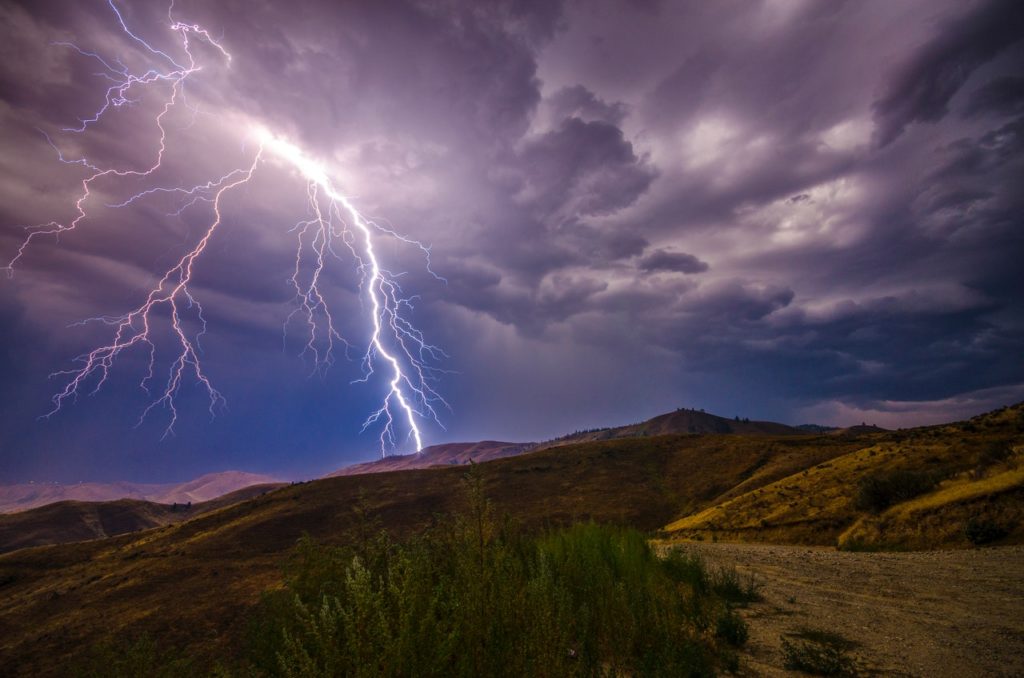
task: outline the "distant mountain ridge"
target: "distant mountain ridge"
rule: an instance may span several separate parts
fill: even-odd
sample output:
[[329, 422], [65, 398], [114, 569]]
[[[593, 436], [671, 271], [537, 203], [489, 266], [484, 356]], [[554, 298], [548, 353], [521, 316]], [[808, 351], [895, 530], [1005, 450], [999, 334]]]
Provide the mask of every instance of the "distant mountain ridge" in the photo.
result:
[[60, 501], [103, 502], [124, 499], [131, 499], [168, 504], [194, 502], [204, 502], [252, 485], [279, 483], [280, 479], [267, 475], [236, 471], [226, 471], [206, 474], [185, 483], [155, 484], [121, 482], [64, 484], [54, 483], [28, 483], [0, 486], [0, 514], [26, 510]]
[[675, 434], [798, 435], [808, 435], [811, 431], [772, 422], [736, 418], [730, 419], [701, 411], [681, 408], [676, 411], [660, 415], [639, 423], [622, 426], [580, 431], [547, 441], [518, 443], [495, 441], [448, 443], [431, 446], [418, 453], [388, 456], [378, 460], [354, 464], [330, 473], [326, 477], [332, 477], [467, 464], [471, 461], [477, 463], [570, 444], [608, 440]]

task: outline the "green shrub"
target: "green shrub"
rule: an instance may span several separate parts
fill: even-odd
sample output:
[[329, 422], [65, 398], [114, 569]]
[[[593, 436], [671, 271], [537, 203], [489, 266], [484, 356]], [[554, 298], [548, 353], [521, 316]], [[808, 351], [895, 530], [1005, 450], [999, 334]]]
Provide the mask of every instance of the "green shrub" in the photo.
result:
[[844, 648], [828, 643], [816, 642], [812, 640], [799, 640], [791, 643], [788, 639], [783, 639], [782, 648], [785, 668], [814, 675], [833, 676], [843, 676], [854, 675], [854, 665]]
[[716, 637], [735, 647], [742, 647], [747, 641], [749, 636], [749, 632], [747, 624], [739, 614], [730, 606], [726, 606], [716, 622], [716, 629], [715, 633]]
[[720, 568], [711, 575], [711, 590], [717, 595], [729, 603], [744, 605], [748, 603], [761, 601], [763, 597], [760, 592], [760, 586], [755, 580], [752, 575], [745, 578], [741, 577], [735, 568]]
[[[303, 538], [289, 567], [286, 589], [266, 595], [249, 631], [248, 670], [258, 676], [570, 676], [580, 675], [709, 676], [719, 664], [734, 665], [735, 657], [707, 641], [707, 633], [724, 603], [711, 592], [712, 584], [699, 560], [676, 552], [660, 560], [643, 535], [635, 530], [584, 524], [536, 535], [496, 520], [471, 471], [467, 486], [466, 511], [401, 544], [378, 535], [359, 546], [330, 547]], [[725, 641], [739, 643], [747, 632], [741, 618], [717, 619]]]
[[974, 518], [970, 518], [967, 522], [964, 529], [965, 535], [970, 542], [976, 546], [986, 545], [997, 541], [1007, 536], [1010, 532], [1005, 527], [993, 521], [989, 520]]
[[859, 482], [854, 504], [856, 509], [879, 513], [891, 506], [931, 491], [938, 483], [939, 479], [936, 474], [924, 471], [895, 470], [879, 472], [866, 476]]

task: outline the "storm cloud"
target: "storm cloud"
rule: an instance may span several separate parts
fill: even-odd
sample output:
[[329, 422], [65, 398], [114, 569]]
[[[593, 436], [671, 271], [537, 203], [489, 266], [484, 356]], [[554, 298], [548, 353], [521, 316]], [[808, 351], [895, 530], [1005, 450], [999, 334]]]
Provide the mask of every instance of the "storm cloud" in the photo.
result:
[[[232, 53], [230, 62], [202, 49], [203, 68], [167, 121], [170, 139], [160, 185], [189, 185], [222, 175], [250, 157], [245, 130], [257, 123], [281, 131], [323, 162], [366, 214], [430, 246], [431, 276], [418, 249], [389, 245], [386, 254], [414, 301], [413, 320], [449, 356], [437, 364], [437, 388], [451, 404], [426, 440], [539, 439], [581, 428], [630, 422], [681, 406], [792, 423], [911, 425], [962, 416], [1024, 397], [1024, 228], [1024, 96], [1019, 65], [1024, 62], [1024, 10], [1014, 0], [879, 2], [706, 2], [544, 1], [222, 2], [176, 1], [176, 16], [202, 24]], [[208, 323], [203, 359], [230, 408], [211, 422], [198, 392], [184, 388], [178, 433], [161, 442], [161, 413], [134, 428], [148, 400], [139, 387], [145, 356], [127, 355], [103, 390], [40, 422], [61, 379], [47, 377], [110, 335], [103, 323], [74, 324], [84, 318], [116, 315], [136, 305], [169, 262], [193, 243], [209, 215], [157, 196], [126, 209], [110, 208], [138, 188], [120, 180], [99, 181], [82, 224], [59, 241], [38, 238], [0, 288], [0, 399], [11, 406], [0, 415], [0, 480], [181, 477], [226, 467], [308, 476], [375, 455], [377, 441], [359, 428], [381, 394], [360, 378], [357, 358], [313, 378], [289, 315], [293, 307], [294, 224], [303, 215], [303, 189], [283, 167], [268, 166], [249, 187], [224, 199], [225, 225], [197, 268], [196, 288]], [[151, 116], [159, 101], [143, 97], [85, 134], [65, 132], [97, 109], [106, 85], [92, 51], [139, 69], [151, 56], [123, 34], [106, 1], [12, 2], [0, 6], [0, 260], [14, 257], [28, 225], [69, 219], [80, 188], [82, 166], [61, 164], [47, 138], [70, 159], [85, 155], [120, 168], [147, 166], [158, 149]], [[340, 268], [325, 280], [345, 335], [357, 348], [364, 341], [357, 276]], [[161, 49], [174, 50], [163, 3], [118, 1], [126, 22]]]

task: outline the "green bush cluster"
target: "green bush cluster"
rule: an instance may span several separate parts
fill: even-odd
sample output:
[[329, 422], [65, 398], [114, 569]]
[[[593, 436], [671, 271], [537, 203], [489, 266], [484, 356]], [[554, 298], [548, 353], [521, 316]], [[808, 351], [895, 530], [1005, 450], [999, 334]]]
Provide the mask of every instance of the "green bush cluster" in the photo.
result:
[[[639, 531], [585, 523], [535, 536], [496, 520], [476, 481], [469, 479], [469, 510], [405, 542], [395, 543], [381, 533], [346, 547], [323, 546], [305, 538], [299, 546], [285, 589], [266, 596], [249, 640], [250, 666], [255, 675], [274, 676], [710, 676], [721, 661], [735, 662], [725, 643], [740, 644], [747, 637], [744, 623], [712, 592], [712, 583], [698, 559], [675, 553], [660, 559]], [[711, 638], [717, 633], [723, 641], [720, 652]]]
[[782, 647], [785, 668], [814, 675], [829, 676], [850, 676], [855, 674], [855, 666], [853, 661], [843, 648], [832, 644], [803, 640], [792, 642], [783, 638]]
[[906, 501], [935, 489], [940, 479], [937, 474], [927, 471], [893, 470], [879, 472], [866, 476], [859, 482], [854, 504], [857, 509], [878, 513], [895, 504]]

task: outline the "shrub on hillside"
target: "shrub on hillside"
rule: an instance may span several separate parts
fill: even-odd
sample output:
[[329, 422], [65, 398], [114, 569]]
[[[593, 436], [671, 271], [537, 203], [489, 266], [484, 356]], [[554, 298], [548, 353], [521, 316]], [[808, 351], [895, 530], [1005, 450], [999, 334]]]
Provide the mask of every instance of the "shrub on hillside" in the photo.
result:
[[972, 518], [967, 521], [964, 529], [965, 535], [970, 542], [976, 546], [980, 546], [990, 544], [1006, 537], [1010, 532], [1003, 526], [991, 520]]
[[913, 498], [926, 493], [935, 488], [939, 480], [936, 474], [926, 471], [895, 470], [891, 471], [883, 471], [866, 476], [859, 482], [854, 503], [857, 509], [878, 513], [893, 505]]
[[[699, 560], [677, 553], [659, 559], [641, 532], [586, 523], [534, 536], [496, 519], [472, 476], [468, 485], [468, 510], [411, 540], [396, 544], [383, 535], [357, 548], [317, 545], [308, 539], [302, 540], [285, 590], [267, 594], [252, 630], [250, 658], [254, 675], [275, 676], [557, 676], [623, 674], [642, 676], [706, 676], [732, 655], [724, 643], [740, 643], [746, 631], [741, 619], [722, 616], [725, 603], [711, 591], [712, 585]], [[718, 649], [709, 639], [717, 630], [723, 642]]]

